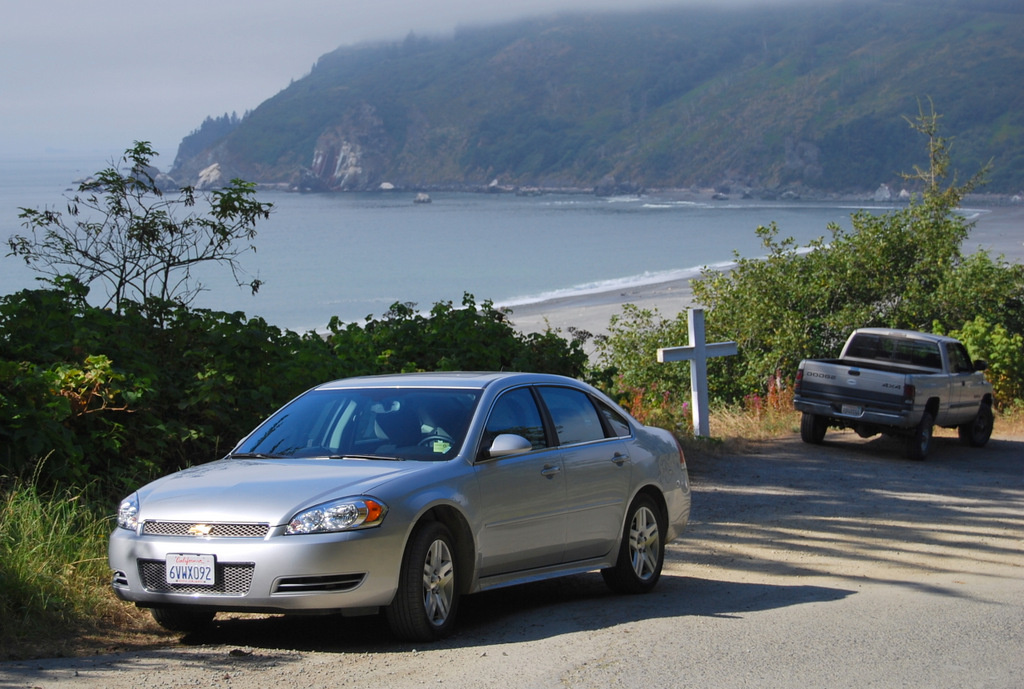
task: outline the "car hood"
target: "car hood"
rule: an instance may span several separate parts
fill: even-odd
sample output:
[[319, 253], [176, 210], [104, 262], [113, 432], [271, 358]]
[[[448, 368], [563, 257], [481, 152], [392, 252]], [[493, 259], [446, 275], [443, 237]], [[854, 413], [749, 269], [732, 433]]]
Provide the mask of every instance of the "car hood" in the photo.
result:
[[140, 502], [140, 519], [170, 521], [220, 521], [269, 523], [273, 526], [285, 523], [299, 510], [336, 498], [372, 494], [373, 489], [389, 479], [429, 469], [432, 463], [338, 459], [279, 459], [257, 460], [224, 459], [184, 470], [152, 482], [138, 491]]

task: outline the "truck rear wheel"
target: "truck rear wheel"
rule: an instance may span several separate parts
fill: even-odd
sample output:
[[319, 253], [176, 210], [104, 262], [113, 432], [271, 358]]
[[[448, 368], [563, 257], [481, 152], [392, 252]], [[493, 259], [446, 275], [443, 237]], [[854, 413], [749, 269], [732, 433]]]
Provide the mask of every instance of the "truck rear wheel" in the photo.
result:
[[800, 430], [802, 439], [805, 443], [814, 444], [822, 444], [828, 425], [827, 418], [822, 416], [807, 412], [802, 413]]
[[907, 441], [907, 449], [906, 454], [908, 458], [916, 460], [923, 460], [927, 455], [931, 446], [933, 434], [934, 419], [929, 412], [924, 412], [918, 425], [913, 431]]
[[982, 404], [979, 409], [975, 418], [970, 422], [963, 424], [958, 427], [958, 434], [961, 442], [972, 447], [982, 447], [987, 443], [991, 436], [993, 429], [994, 420], [992, 410], [990, 404]]

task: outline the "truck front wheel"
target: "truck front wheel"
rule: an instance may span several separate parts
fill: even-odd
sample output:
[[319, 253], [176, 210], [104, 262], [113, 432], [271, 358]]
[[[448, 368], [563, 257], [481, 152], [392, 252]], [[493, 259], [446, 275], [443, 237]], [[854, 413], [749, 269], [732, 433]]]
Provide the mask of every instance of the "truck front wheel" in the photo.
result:
[[972, 447], [981, 447], [985, 445], [990, 438], [993, 430], [994, 419], [992, 410], [990, 404], [982, 404], [979, 409], [977, 414], [973, 420], [958, 427], [958, 434], [961, 442]]
[[802, 439], [805, 443], [814, 444], [822, 444], [828, 425], [827, 418], [822, 416], [807, 412], [802, 413], [800, 430]]
[[933, 434], [934, 419], [929, 412], [924, 412], [918, 425], [912, 432], [907, 441], [907, 457], [916, 460], [923, 460], [927, 455], [931, 446]]

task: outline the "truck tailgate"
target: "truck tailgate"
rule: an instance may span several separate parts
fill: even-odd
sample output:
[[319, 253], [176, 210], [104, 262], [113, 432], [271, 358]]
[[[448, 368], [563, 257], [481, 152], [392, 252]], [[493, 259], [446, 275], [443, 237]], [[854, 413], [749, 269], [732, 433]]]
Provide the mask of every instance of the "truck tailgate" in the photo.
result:
[[803, 398], [831, 404], [834, 413], [841, 416], [860, 417], [865, 409], [892, 411], [905, 410], [904, 383], [905, 379], [902, 375], [836, 362], [809, 362], [805, 364], [800, 394]]

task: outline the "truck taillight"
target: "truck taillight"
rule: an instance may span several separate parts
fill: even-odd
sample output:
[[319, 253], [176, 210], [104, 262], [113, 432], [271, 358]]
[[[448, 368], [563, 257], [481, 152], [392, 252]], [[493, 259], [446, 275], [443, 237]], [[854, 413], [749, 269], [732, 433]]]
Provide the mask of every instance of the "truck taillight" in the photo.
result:
[[803, 369], [799, 368], [796, 375], [794, 386], [794, 394], [800, 394], [801, 390], [803, 374]]
[[916, 396], [916, 387], [912, 384], [905, 384], [903, 392], [904, 399], [904, 403], [912, 407]]

